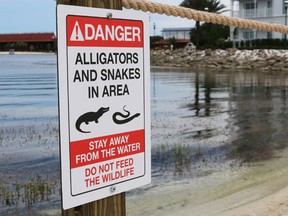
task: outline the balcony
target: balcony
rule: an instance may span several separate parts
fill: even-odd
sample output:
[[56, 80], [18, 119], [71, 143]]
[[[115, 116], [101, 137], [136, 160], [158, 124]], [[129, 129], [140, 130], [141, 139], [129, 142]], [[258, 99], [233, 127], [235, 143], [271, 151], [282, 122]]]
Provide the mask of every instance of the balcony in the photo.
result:
[[235, 17], [237, 17], [247, 19], [261, 18], [266, 17], [272, 17], [273, 15], [272, 8], [263, 8], [261, 9], [245, 9], [238, 11], [233, 11], [232, 15]]

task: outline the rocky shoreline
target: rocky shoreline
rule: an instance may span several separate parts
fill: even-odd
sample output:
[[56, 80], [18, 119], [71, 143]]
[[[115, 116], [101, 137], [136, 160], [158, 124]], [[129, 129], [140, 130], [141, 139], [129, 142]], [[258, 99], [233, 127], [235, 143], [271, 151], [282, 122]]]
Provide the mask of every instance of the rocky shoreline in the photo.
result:
[[230, 70], [234, 71], [239, 70], [248, 70], [268, 72], [279, 72], [283, 71], [288, 72], [288, 50], [257, 49], [253, 50], [241, 50], [235, 49], [219, 50], [221, 49], [213, 50], [208, 49], [206, 50], [197, 50], [188, 52], [183, 49], [172, 50], [151, 50], [151, 66], [181, 67], [188, 67], [196, 69], [203, 69]]

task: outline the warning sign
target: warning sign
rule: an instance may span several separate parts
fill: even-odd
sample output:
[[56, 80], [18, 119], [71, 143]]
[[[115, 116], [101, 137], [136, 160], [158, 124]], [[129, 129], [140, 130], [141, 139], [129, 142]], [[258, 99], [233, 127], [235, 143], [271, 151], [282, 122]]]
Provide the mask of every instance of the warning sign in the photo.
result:
[[63, 209], [69, 208], [129, 190], [149, 183], [151, 178], [150, 151], [150, 145], [149, 58], [148, 17], [120, 11], [58, 5], [57, 9], [58, 33], [58, 64], [61, 150], [61, 157], [63, 201]]

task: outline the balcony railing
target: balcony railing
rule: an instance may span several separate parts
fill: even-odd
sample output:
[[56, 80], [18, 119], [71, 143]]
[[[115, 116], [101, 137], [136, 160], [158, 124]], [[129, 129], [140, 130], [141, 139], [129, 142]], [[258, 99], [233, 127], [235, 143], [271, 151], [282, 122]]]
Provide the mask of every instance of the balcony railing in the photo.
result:
[[233, 11], [233, 16], [236, 17], [248, 19], [254, 18], [265, 17], [271, 17], [273, 15], [272, 8], [265, 8], [261, 9], [245, 9], [238, 11]]

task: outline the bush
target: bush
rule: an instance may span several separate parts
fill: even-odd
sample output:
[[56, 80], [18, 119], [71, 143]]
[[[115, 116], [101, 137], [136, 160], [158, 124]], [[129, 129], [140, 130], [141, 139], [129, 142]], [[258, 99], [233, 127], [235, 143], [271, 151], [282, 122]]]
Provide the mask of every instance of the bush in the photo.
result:
[[238, 42], [236, 42], [236, 47], [240, 49], [287, 49], [288, 41], [287, 41], [284, 39], [254, 39], [256, 40], [251, 40], [241, 41], [240, 43], [240, 47]]

